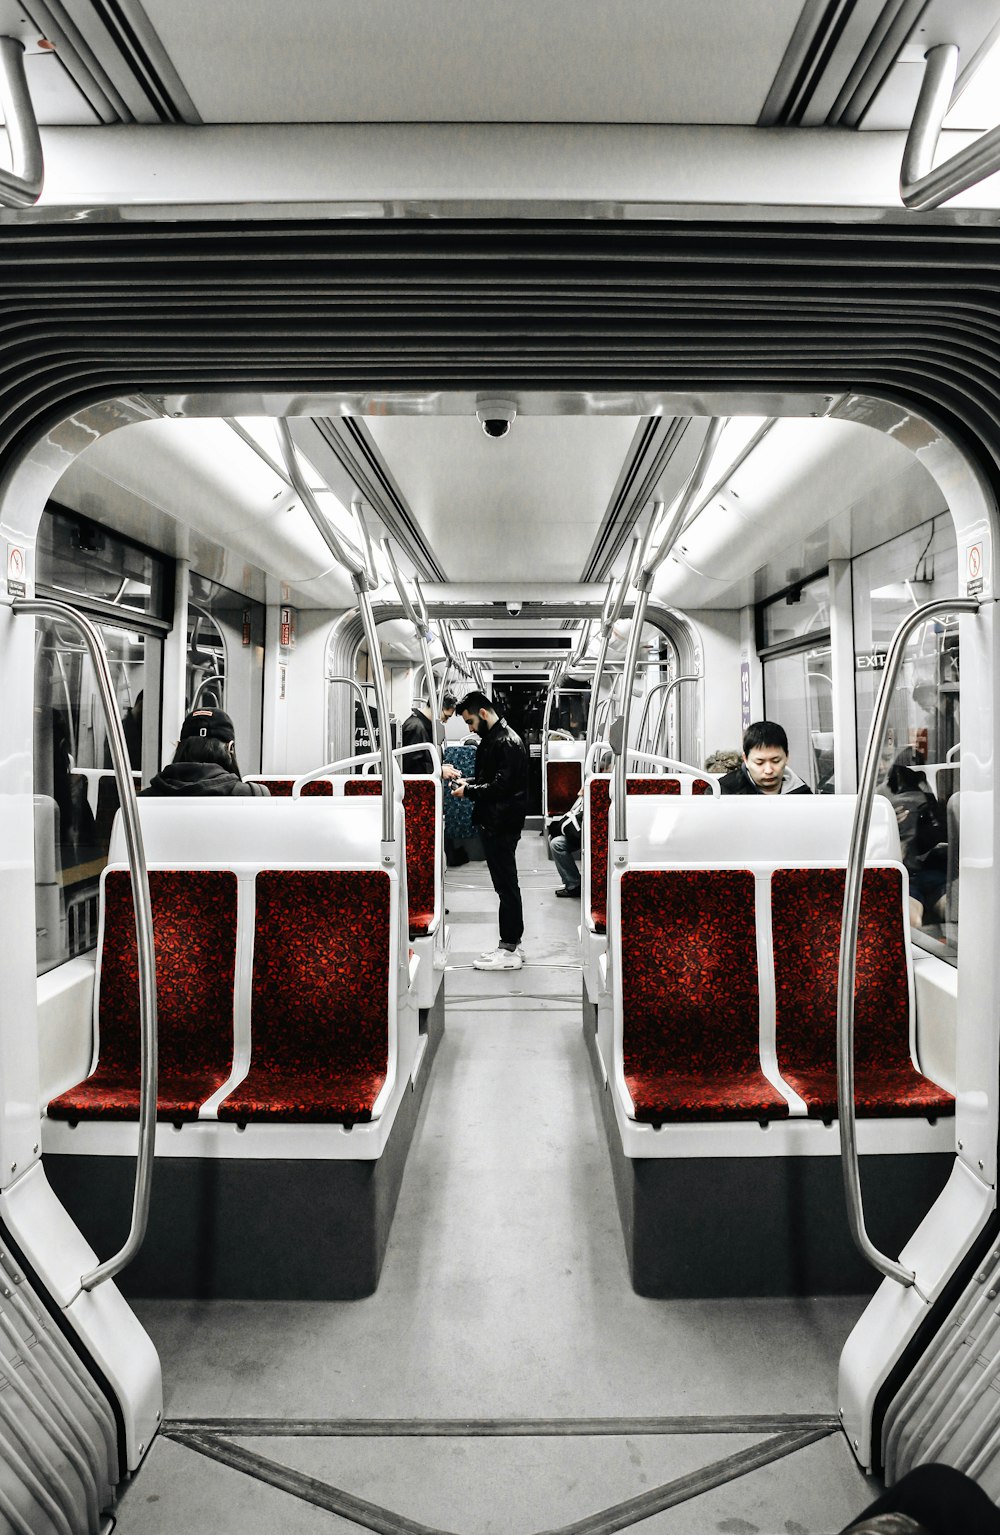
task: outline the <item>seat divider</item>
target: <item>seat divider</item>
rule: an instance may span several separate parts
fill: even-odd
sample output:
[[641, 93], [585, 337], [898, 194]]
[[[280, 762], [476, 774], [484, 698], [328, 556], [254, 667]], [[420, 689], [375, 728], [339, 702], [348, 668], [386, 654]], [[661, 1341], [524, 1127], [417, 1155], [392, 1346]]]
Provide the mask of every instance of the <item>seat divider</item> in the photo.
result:
[[771, 878], [773, 870], [754, 866], [755, 884], [755, 912], [758, 978], [759, 1018], [759, 1055], [761, 1072], [785, 1100], [791, 1117], [807, 1117], [808, 1105], [781, 1076], [776, 1054], [776, 999], [771, 910]]
[[232, 1091], [244, 1081], [250, 1070], [252, 1049], [251, 1016], [253, 951], [256, 911], [256, 875], [254, 869], [237, 869], [237, 924], [234, 981], [233, 1014], [233, 1062], [230, 1075], [199, 1109], [198, 1120], [214, 1121], [218, 1119], [219, 1106]]

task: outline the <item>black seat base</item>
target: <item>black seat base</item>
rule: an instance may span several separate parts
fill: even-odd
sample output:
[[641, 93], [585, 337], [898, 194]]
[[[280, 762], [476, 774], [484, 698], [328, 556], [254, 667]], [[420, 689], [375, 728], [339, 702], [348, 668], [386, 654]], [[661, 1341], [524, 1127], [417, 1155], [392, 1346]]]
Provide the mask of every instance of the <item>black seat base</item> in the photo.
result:
[[[583, 1032], [593, 1069], [593, 1084], [605, 1130], [632, 1284], [637, 1294], [654, 1298], [709, 1298], [873, 1293], [881, 1277], [859, 1256], [848, 1231], [839, 1156], [668, 1158], [632, 1159], [624, 1155], [610, 1091], [604, 1083], [594, 1031], [585, 1017]], [[901, 1155], [886, 1154], [861, 1158], [866, 1217], [871, 1235], [883, 1251], [897, 1255], [945, 1185], [954, 1163], [953, 1154], [936, 1152]]]

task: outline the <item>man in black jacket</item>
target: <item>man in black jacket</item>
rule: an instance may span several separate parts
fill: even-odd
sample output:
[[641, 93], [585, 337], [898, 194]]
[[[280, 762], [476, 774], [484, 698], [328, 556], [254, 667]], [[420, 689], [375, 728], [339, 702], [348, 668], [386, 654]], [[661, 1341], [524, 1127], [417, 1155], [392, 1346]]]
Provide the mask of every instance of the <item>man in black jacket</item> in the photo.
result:
[[788, 765], [788, 742], [786, 733], [781, 725], [771, 721], [762, 720], [752, 723], [746, 730], [743, 740], [743, 754], [740, 766], [727, 773], [720, 779], [719, 786], [721, 795], [767, 795], [810, 794], [811, 790]]
[[[434, 734], [429, 704], [423, 699], [414, 699], [411, 715], [404, 721], [402, 728], [402, 746], [420, 746], [432, 743]], [[431, 774], [434, 770], [434, 760], [430, 752], [416, 750], [404, 754], [399, 760], [403, 774]]]
[[215, 796], [267, 797], [269, 792], [265, 785], [243, 782], [235, 754], [235, 733], [231, 717], [221, 709], [197, 708], [188, 715], [182, 725], [178, 745], [173, 758], [142, 792], [144, 796], [163, 797]]
[[472, 800], [474, 822], [482, 838], [491, 879], [499, 900], [499, 947], [482, 955], [474, 964], [479, 970], [518, 970], [523, 964], [523, 911], [516, 864], [516, 850], [525, 819], [527, 799], [527, 752], [520, 738], [497, 713], [489, 697], [475, 690], [464, 697], [458, 709], [469, 726], [479, 737], [473, 781], [466, 781], [451, 764], [445, 764], [441, 775], [452, 782], [452, 795]]

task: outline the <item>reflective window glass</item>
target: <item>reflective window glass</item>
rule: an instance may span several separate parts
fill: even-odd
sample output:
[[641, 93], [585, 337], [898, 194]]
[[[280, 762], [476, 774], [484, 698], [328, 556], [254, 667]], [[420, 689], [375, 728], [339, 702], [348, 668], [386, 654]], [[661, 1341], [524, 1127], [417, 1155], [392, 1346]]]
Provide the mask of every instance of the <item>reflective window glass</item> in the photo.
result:
[[761, 611], [761, 648], [765, 649], [795, 640], [808, 640], [809, 636], [827, 632], [830, 625], [830, 596], [829, 577], [825, 574], [806, 583], [791, 588], [780, 597], [763, 605]]
[[91, 602], [106, 603], [153, 618], [166, 618], [172, 595], [172, 562], [113, 534], [98, 523], [50, 504], [40, 523], [37, 550], [38, 585], [56, 594], [68, 593]]
[[817, 794], [835, 793], [831, 649], [827, 644], [815, 649], [806, 649], [765, 659], [763, 666], [765, 713], [767, 718], [782, 725], [789, 739], [789, 767]]

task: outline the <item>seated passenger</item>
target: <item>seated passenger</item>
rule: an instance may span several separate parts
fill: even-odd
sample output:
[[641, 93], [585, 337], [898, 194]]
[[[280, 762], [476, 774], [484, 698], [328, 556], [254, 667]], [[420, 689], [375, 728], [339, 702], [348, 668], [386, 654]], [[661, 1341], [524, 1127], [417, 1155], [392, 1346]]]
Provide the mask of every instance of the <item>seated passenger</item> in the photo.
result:
[[739, 766], [723, 776], [720, 781], [720, 793], [724, 795], [781, 794], [810, 794], [811, 790], [788, 765], [788, 744], [786, 732], [780, 725], [771, 721], [763, 720], [752, 723], [744, 733], [742, 761]]
[[581, 878], [578, 866], [582, 847], [582, 825], [584, 810], [584, 795], [582, 789], [569, 812], [562, 816], [552, 818], [549, 823], [549, 845], [562, 885], [555, 891], [555, 895], [562, 898], [579, 897], [581, 893]]
[[742, 760], [741, 753], [737, 750], [715, 750], [706, 760], [704, 765], [705, 771], [718, 775], [726, 774], [740, 767]]
[[910, 748], [903, 748], [890, 768], [882, 792], [889, 798], [895, 810], [899, 831], [902, 859], [909, 876], [911, 925], [930, 927], [944, 917], [943, 899], [947, 881], [947, 814], [929, 788], [925, 774], [920, 770], [920, 756]]
[[243, 782], [235, 753], [235, 735], [232, 721], [228, 714], [219, 709], [199, 707], [191, 712], [183, 722], [178, 745], [173, 758], [141, 793], [146, 796], [226, 796], [269, 797], [269, 791], [263, 784]]

